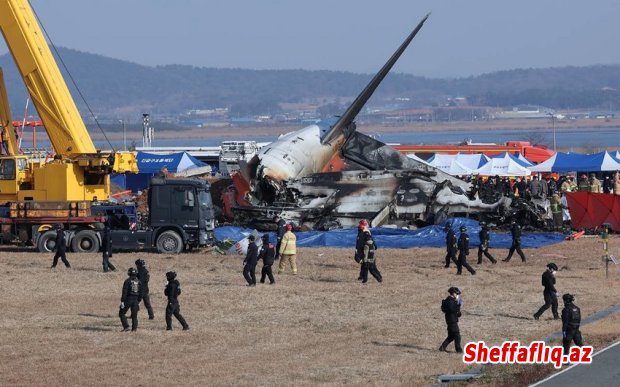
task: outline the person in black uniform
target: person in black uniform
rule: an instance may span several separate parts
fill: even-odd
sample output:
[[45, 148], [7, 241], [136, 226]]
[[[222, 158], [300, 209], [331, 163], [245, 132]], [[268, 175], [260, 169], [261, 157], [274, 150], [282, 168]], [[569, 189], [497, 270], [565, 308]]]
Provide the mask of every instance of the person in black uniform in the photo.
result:
[[504, 259], [503, 262], [509, 262], [515, 250], [521, 258], [522, 262], [526, 262], [526, 258], [521, 248], [521, 228], [519, 224], [513, 219], [511, 222], [511, 229], [512, 243], [507, 258]]
[[269, 234], [263, 234], [262, 239], [262, 246], [260, 252], [259, 250], [258, 259], [263, 259], [263, 266], [261, 272], [261, 276], [260, 283], [265, 283], [266, 276], [268, 277], [271, 285], [275, 284], [275, 280], [272, 271], [272, 267], [276, 253], [275, 251], [275, 247], [269, 240]]
[[362, 269], [361, 273], [362, 279], [362, 283], [367, 283], [369, 272], [380, 284], [382, 281], [382, 276], [377, 267], [376, 266], [376, 252], [377, 246], [366, 223], [364, 227], [363, 232], [361, 238], [363, 246], [363, 254], [361, 259], [362, 265]]
[[181, 293], [181, 287], [179, 282], [176, 278], [176, 272], [172, 271], [166, 273], [167, 283], [164, 292], [168, 299], [165, 317], [167, 326], [166, 330], [172, 330], [172, 314], [180, 322], [184, 330], [189, 330], [189, 326], [180, 312], [180, 305], [178, 301], [178, 297]]
[[103, 231], [102, 238], [102, 249], [103, 267], [103, 271], [106, 272], [112, 271], [116, 271], [115, 266], [109, 261], [112, 256], [112, 242], [110, 230], [110, 227], [106, 224]]
[[564, 354], [569, 354], [571, 342], [572, 341], [579, 347], [583, 346], [582, 336], [579, 329], [581, 320], [580, 308], [573, 303], [575, 298], [573, 295], [567, 293], [562, 296], [565, 305], [562, 311], [562, 324], [563, 340]]
[[461, 310], [462, 300], [460, 297], [461, 291], [456, 287], [450, 287], [448, 290], [449, 296], [442, 301], [441, 308], [442, 311], [445, 315], [445, 319], [447, 326], [448, 336], [439, 347], [439, 351], [445, 352], [448, 345], [454, 340], [455, 345], [455, 349], [457, 353], [462, 353], [460, 330], [458, 324], [459, 317], [461, 316]]
[[55, 254], [53, 258], [53, 262], [51, 267], [52, 269], [56, 267], [59, 257], [67, 268], [72, 268], [66, 256], [66, 240], [64, 230], [64, 228], [62, 224], [59, 223], [55, 225], [56, 235], [55, 242], [55, 246], [53, 250]]
[[478, 259], [477, 264], [482, 264], [482, 255], [486, 256], [493, 264], [497, 264], [497, 260], [490, 254], [488, 250], [490, 242], [490, 237], [489, 228], [485, 221], [479, 223], [481, 228], [479, 234], [480, 243], [478, 251]]
[[138, 273], [136, 269], [132, 267], [133, 268], [128, 269], [128, 274], [129, 278], [124, 281], [119, 312], [119, 316], [123, 327], [123, 331], [129, 331], [129, 325], [126, 316], [127, 311], [131, 308], [132, 331], [136, 331], [138, 326], [138, 318], [139, 304], [142, 298], [142, 286], [138, 278]]
[[457, 275], [462, 275], [462, 267], [465, 267], [472, 275], [476, 275], [476, 271], [467, 263], [467, 256], [469, 253], [469, 237], [467, 233], [467, 229], [464, 225], [460, 227], [460, 234], [458, 242], [458, 250], [457, 271]]
[[255, 268], [258, 260], [258, 248], [255, 242], [255, 235], [251, 235], [247, 238], [249, 239], [249, 243], [246, 256], [243, 262], [244, 263], [243, 274], [244, 277], [248, 283], [248, 286], [256, 286]]
[[360, 270], [358, 278], [358, 282], [359, 281], [363, 280], [363, 275], [362, 277], [363, 269], [362, 261], [364, 254], [364, 231], [367, 226], [368, 228], [368, 221], [364, 219], [361, 219], [358, 225], [358, 231], [356, 241], [355, 253], [354, 258], [355, 261], [360, 264]]
[[547, 265], [547, 269], [542, 275], [542, 285], [544, 288], [543, 294], [545, 303], [533, 316], [535, 320], [538, 320], [543, 313], [550, 307], [552, 308], [552, 312], [555, 319], [559, 319], [558, 310], [557, 291], [555, 287], [556, 280], [555, 277], [555, 273], [557, 272], [558, 268], [556, 264], [552, 262]]
[[276, 233], [277, 240], [276, 247], [276, 255], [275, 259], [277, 260], [279, 258], [280, 254], [279, 255], [280, 248], [282, 241], [283, 236], [286, 232], [286, 221], [279, 216], [281, 215], [275, 215], [273, 219], [276, 224], [277, 228]]
[[149, 285], [150, 275], [145, 262], [142, 258], [135, 261], [137, 269], [138, 277], [142, 285], [142, 299], [147, 310], [149, 318], [149, 320], [154, 320], [154, 315], [153, 310], [150, 301], [150, 295]]
[[454, 232], [452, 228], [452, 223], [446, 223], [444, 230], [446, 233], [446, 249], [447, 253], [445, 259], [445, 268], [449, 267], [451, 261], [458, 265], [457, 260], [457, 239]]

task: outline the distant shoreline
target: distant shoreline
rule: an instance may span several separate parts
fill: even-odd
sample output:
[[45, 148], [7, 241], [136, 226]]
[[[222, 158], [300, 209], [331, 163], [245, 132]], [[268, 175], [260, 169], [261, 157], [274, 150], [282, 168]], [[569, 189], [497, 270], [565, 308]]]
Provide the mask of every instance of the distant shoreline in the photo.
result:
[[[503, 119], [505, 120], [481, 121], [471, 121], [423, 123], [413, 123], [402, 125], [366, 125], [362, 123], [358, 124], [358, 130], [367, 133], [440, 132], [452, 132], [478, 130], [489, 131], [507, 129], [522, 130], [525, 134], [529, 134], [533, 131], [541, 129], [550, 129], [554, 126], [549, 120], [541, 119]], [[177, 139], [181, 137], [189, 139], [215, 139], [219, 138], [223, 140], [240, 139], [244, 136], [276, 136], [300, 129], [302, 125], [245, 126], [189, 128], [185, 130], [174, 130], [158, 129], [155, 124], [155, 139]], [[557, 130], [568, 128], [620, 128], [620, 117], [610, 119], [595, 119], [559, 120], [554, 123]], [[123, 132], [107, 132], [107, 137], [111, 140], [123, 140]], [[101, 133], [90, 133], [94, 140], [99, 140], [105, 139]], [[135, 140], [138, 133], [134, 132], [127, 132], [127, 140]]]

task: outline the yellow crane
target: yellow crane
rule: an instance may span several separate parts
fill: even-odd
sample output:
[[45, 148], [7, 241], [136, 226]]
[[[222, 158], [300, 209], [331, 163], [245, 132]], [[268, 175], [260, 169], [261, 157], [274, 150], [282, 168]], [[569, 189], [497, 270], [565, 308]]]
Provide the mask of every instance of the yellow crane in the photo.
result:
[[110, 193], [110, 173], [115, 172], [137, 172], [136, 156], [130, 152], [103, 152], [96, 149], [47, 43], [28, 0], [0, 0], [0, 29], [28, 92], [47, 133], [56, 155], [55, 159], [49, 162], [29, 163], [26, 156], [18, 155], [16, 139], [12, 124], [4, 80], [0, 80], [0, 124], [7, 155], [0, 157], [0, 201], [81, 201], [108, 200]]

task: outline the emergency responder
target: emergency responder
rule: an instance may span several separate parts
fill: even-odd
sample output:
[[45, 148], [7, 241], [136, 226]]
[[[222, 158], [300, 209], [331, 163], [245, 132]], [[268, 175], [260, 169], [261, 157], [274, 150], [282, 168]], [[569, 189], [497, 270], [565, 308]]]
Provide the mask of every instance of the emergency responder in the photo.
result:
[[503, 262], [509, 262], [515, 250], [521, 258], [522, 262], [526, 262], [526, 258], [521, 248], [521, 228], [519, 224], [513, 219], [511, 222], [511, 229], [512, 243], [507, 258], [504, 259]]
[[277, 260], [280, 256], [280, 253], [279, 253], [282, 241], [283, 236], [286, 232], [286, 221], [279, 216], [281, 215], [276, 214], [273, 219], [273, 220], [276, 224], [277, 229], [276, 230], [277, 243], [276, 244], [276, 255], [275, 259]]
[[106, 224], [103, 231], [102, 238], [102, 247], [103, 271], [106, 272], [112, 271], [116, 271], [115, 266], [109, 261], [112, 256], [112, 242], [110, 230], [110, 227]]
[[543, 294], [545, 304], [533, 315], [534, 319], [538, 320], [543, 313], [551, 306], [554, 319], [559, 319], [558, 309], [557, 292], [555, 285], [556, 282], [555, 275], [558, 269], [557, 265], [552, 262], [547, 265], [547, 269], [542, 275], [542, 286], [544, 287]]
[[296, 256], [296, 237], [292, 231], [294, 227], [290, 223], [286, 225], [286, 231], [282, 238], [281, 247], [280, 245], [279, 253], [281, 258], [279, 263], [278, 274], [281, 274], [284, 270], [287, 262], [290, 262], [290, 266], [294, 275], [298, 274], [297, 273]]
[[119, 316], [123, 327], [123, 331], [128, 331], [129, 327], [126, 316], [127, 311], [131, 308], [132, 331], [136, 331], [138, 326], [138, 318], [139, 304], [142, 298], [142, 286], [138, 277], [138, 273], [136, 269], [132, 267], [133, 268], [128, 269], [128, 277], [124, 282], [122, 290], [121, 302], [119, 310]]
[[572, 294], [567, 293], [562, 296], [564, 304], [565, 305], [562, 311], [562, 325], [563, 341], [564, 353], [565, 355], [569, 354], [571, 342], [572, 341], [579, 347], [583, 346], [582, 336], [579, 329], [581, 320], [580, 308], [573, 303], [575, 298]]
[[461, 275], [463, 266], [474, 276], [476, 272], [467, 262], [467, 256], [469, 253], [469, 238], [466, 226], [462, 225], [460, 228], [460, 234], [458, 242], [458, 250], [457, 271], [456, 275]]
[[361, 264], [362, 266], [361, 271], [362, 283], [367, 283], [369, 272], [378, 282], [382, 283], [382, 276], [376, 266], [376, 251], [377, 247], [375, 242], [368, 227], [368, 223], [366, 221], [361, 238], [362, 251]]
[[577, 190], [580, 192], [589, 192], [590, 190], [590, 183], [586, 174], [582, 174], [578, 182]]
[[361, 219], [358, 225], [358, 231], [357, 235], [354, 259], [360, 266], [360, 270], [358, 278], [358, 281], [360, 281], [364, 278], [362, 276], [363, 268], [362, 261], [363, 255], [364, 239], [363, 237], [365, 228], [369, 227], [368, 226], [368, 221], [364, 219]]
[[449, 267], [451, 261], [458, 265], [457, 262], [457, 239], [453, 230], [451, 223], [446, 223], [444, 230], [446, 233], [446, 251], [445, 264], [445, 268]]
[[142, 299], [147, 310], [149, 318], [149, 320], [154, 320], [154, 315], [153, 310], [150, 302], [149, 285], [150, 275], [145, 262], [142, 258], [135, 261], [135, 263], [137, 268], [138, 278], [140, 280], [142, 288]]
[[552, 215], [554, 226], [554, 230], [557, 231], [561, 230], [563, 227], [562, 204], [561, 199], [558, 193], [552, 195], [550, 202], [550, 208]]
[[600, 180], [597, 178], [595, 173], [591, 173], [589, 182], [590, 184], [590, 192], [595, 193], [603, 193], [602, 186]]
[[614, 175], [614, 181], [613, 179], [614, 185], [613, 193], [616, 195], [620, 195], [620, 171], [617, 171]]
[[258, 259], [263, 259], [263, 266], [262, 266], [260, 283], [265, 283], [266, 276], [268, 277], [271, 285], [275, 284], [275, 281], [272, 270], [272, 267], [276, 253], [275, 251], [275, 247], [269, 240], [269, 234], [263, 234], [262, 239], [262, 244], [261, 248], [259, 252]]
[[181, 293], [181, 286], [179, 282], [176, 278], [176, 272], [171, 271], [166, 273], [167, 283], [164, 292], [168, 299], [165, 315], [166, 323], [166, 330], [172, 330], [172, 314], [180, 322], [184, 330], [189, 330], [189, 327], [186, 321], [180, 312], [180, 305], [178, 301], [178, 297]]
[[243, 271], [243, 275], [248, 283], [247, 287], [248, 286], [256, 286], [255, 270], [258, 259], [258, 248], [255, 242], [255, 236], [251, 234], [248, 238], [249, 242], [247, 250], [246, 256], [243, 262], [244, 266]]
[[481, 228], [479, 234], [480, 243], [478, 251], [478, 259], [477, 263], [482, 265], [482, 259], [483, 253], [494, 265], [498, 261], [489, 253], [490, 237], [489, 226], [483, 220], [480, 224]]
[[53, 258], [53, 262], [51, 267], [52, 269], [56, 267], [59, 257], [67, 268], [72, 268], [66, 256], [66, 240], [64, 230], [64, 226], [60, 223], [55, 225], [56, 234], [55, 243], [53, 250], [55, 254]]
[[460, 330], [459, 331], [458, 321], [461, 314], [461, 306], [463, 303], [461, 297], [461, 291], [456, 287], [450, 287], [448, 290], [449, 296], [442, 301], [441, 308], [442, 311], [445, 315], [445, 319], [447, 326], [448, 336], [439, 347], [439, 351], [446, 352], [446, 348], [453, 340], [455, 344], [455, 349], [457, 353], [462, 353]]
[[548, 195], [552, 195], [553, 193], [557, 192], [558, 188], [557, 183], [554, 177], [552, 176], [547, 176], [546, 180], [547, 188]]
[[578, 190], [578, 186], [576, 182], [575, 181], [575, 177], [573, 176], [569, 176], [568, 178], [570, 190], [570, 192], [577, 192]]

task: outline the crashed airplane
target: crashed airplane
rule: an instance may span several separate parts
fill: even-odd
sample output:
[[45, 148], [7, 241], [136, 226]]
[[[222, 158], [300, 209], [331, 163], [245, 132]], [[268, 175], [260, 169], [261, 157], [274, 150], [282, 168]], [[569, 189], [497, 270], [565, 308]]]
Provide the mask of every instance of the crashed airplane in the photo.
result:
[[229, 192], [226, 212], [234, 215], [234, 223], [255, 226], [269, 222], [275, 213], [303, 228], [319, 230], [356, 226], [360, 218], [370, 219], [372, 227], [387, 224], [403, 225], [439, 222], [448, 215], [471, 214], [477, 217], [488, 216], [505, 218], [511, 199], [502, 197], [485, 200], [470, 197], [470, 184], [427, 165], [410, 159], [392, 147], [356, 131], [355, 118], [430, 16], [426, 15], [349, 107], [342, 116], [331, 121], [323, 121], [283, 136], [263, 149], [247, 163], [241, 163], [239, 172], [233, 175], [234, 188]]

